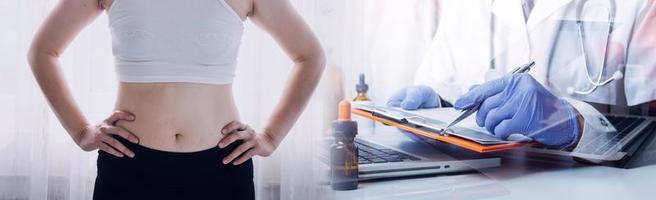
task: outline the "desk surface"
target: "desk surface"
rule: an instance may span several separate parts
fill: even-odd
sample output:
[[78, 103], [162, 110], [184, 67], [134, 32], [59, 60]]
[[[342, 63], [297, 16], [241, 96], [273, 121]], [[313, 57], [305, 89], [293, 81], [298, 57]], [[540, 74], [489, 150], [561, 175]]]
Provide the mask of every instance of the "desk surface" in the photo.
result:
[[[336, 191], [336, 199], [483, 199], [583, 199], [593, 199], [597, 200], [606, 199], [649, 199], [656, 195], [656, 164], [632, 169], [623, 169], [601, 166], [582, 165], [568, 159], [564, 160], [552, 161], [526, 156], [522, 150], [502, 153], [502, 167], [481, 170], [480, 173], [450, 174], [360, 183], [359, 189], [351, 191]], [[376, 136], [380, 137], [386, 134], [400, 134], [396, 129], [377, 129]]]

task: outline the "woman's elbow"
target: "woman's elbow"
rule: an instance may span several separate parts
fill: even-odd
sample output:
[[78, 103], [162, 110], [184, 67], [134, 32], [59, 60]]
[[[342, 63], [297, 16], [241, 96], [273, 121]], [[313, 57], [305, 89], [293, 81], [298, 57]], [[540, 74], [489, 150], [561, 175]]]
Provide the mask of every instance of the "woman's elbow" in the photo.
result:
[[319, 48], [315, 54], [316, 54], [314, 59], [316, 60], [316, 66], [318, 69], [318, 71], [323, 71], [326, 65], [327, 59], [324, 51], [320, 48]]
[[314, 78], [318, 81], [322, 75], [326, 65], [326, 57], [323, 51], [324, 50], [319, 49], [316, 53], [311, 56], [310, 57], [307, 61], [306, 67], [310, 67], [312, 69], [309, 75]]
[[36, 47], [32, 47], [27, 53], [27, 59], [28, 63], [32, 69], [33, 69], [39, 66], [45, 61], [52, 59], [56, 59], [59, 58], [59, 54], [57, 51], [47, 50], [43, 48]]
[[38, 62], [39, 58], [39, 55], [35, 51], [31, 50], [27, 52], [27, 58], [26, 56], [29, 66], [33, 68]]
[[312, 48], [312, 50], [310, 50], [298, 56], [293, 59], [296, 64], [302, 65], [302, 66], [311, 68], [315, 71], [319, 73], [323, 72], [324, 69], [326, 65], [326, 56], [324, 52], [321, 47], [316, 47], [318, 48]]

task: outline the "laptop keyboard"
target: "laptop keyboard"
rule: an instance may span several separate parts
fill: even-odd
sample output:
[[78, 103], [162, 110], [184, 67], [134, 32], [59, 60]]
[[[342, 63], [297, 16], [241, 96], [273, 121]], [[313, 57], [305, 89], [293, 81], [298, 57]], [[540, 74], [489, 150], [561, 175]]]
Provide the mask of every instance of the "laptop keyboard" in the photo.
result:
[[408, 155], [392, 149], [356, 138], [354, 142], [358, 148], [358, 160], [359, 164], [384, 163], [393, 162], [416, 161], [421, 159]]
[[601, 134], [592, 140], [584, 144], [579, 144], [579, 152], [582, 153], [602, 155], [610, 150], [618, 144], [621, 140], [627, 136], [645, 120], [644, 118], [629, 117], [623, 116], [606, 116], [607, 120], [619, 131], [616, 133], [605, 133]]

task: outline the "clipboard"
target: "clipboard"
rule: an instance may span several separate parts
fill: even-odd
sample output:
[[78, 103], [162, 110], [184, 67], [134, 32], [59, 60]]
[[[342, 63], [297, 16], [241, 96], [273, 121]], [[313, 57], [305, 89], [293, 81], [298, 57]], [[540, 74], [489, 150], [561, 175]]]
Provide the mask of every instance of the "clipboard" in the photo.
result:
[[437, 140], [464, 148], [473, 151], [480, 153], [486, 153], [514, 149], [529, 146], [532, 142], [521, 142], [500, 140], [489, 134], [479, 131], [462, 127], [454, 127], [454, 130], [448, 130], [449, 134], [444, 135], [440, 134], [443, 130], [439, 127], [446, 127], [444, 122], [398, 109], [365, 105], [357, 105], [357, 103], [351, 111], [353, 114], [373, 120], [388, 125], [393, 126], [418, 135]]

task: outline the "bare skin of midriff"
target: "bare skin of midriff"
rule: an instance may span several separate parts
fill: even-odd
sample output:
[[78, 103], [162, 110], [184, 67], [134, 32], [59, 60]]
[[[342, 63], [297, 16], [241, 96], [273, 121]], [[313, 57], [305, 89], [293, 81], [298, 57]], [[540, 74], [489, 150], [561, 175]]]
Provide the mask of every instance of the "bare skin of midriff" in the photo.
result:
[[223, 136], [220, 132], [225, 125], [233, 121], [237, 121], [239, 117], [233, 97], [231, 84], [218, 85], [210, 84], [184, 83], [124, 83], [120, 83], [115, 109], [130, 112], [136, 117], [134, 121], [119, 121], [116, 125], [126, 129], [138, 137], [140, 145], [154, 149], [173, 152], [196, 152], [216, 147], [218, 142]]

